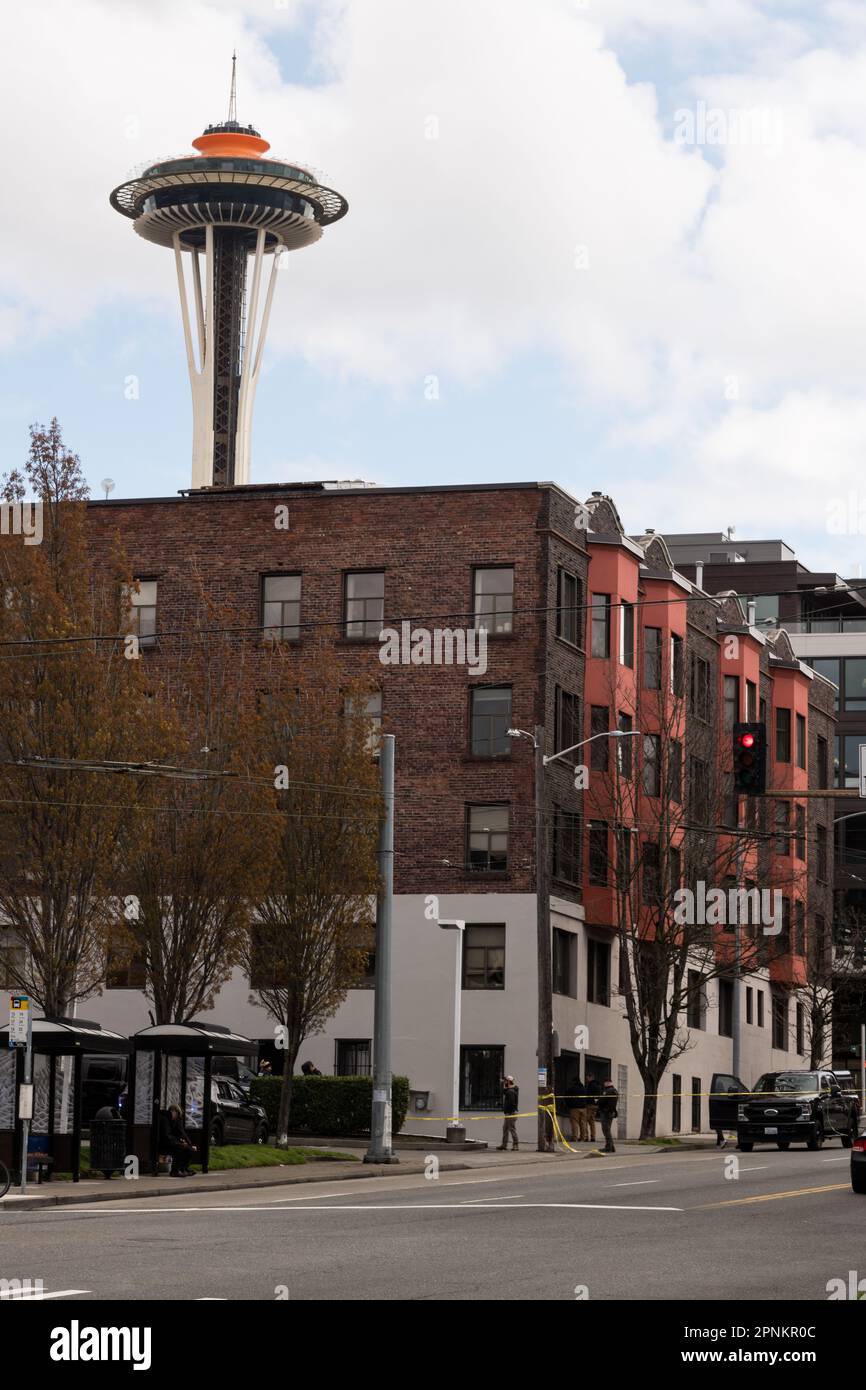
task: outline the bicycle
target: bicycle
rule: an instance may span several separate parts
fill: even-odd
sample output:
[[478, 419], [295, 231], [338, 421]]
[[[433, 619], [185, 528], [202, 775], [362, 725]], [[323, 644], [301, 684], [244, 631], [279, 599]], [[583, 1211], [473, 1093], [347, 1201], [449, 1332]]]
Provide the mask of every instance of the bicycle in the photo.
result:
[[11, 1174], [8, 1168], [0, 1160], [0, 1201], [6, 1195], [11, 1184], [12, 1178]]

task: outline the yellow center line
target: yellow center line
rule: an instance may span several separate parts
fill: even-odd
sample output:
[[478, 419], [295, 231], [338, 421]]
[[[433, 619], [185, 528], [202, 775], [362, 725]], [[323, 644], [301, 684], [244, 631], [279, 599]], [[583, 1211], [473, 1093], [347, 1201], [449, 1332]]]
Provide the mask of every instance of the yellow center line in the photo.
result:
[[688, 1210], [705, 1210], [747, 1204], [751, 1204], [843, 1190], [851, 1187], [847, 1182], [818, 1187], [807, 1188], [727, 1200], [710, 1204], [703, 1204]]

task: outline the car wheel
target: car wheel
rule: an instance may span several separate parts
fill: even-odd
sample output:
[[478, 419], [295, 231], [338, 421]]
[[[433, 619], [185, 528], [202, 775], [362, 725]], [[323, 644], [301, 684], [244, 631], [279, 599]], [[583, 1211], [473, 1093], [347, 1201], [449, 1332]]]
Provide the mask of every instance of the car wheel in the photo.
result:
[[743, 1141], [739, 1141], [737, 1146], [740, 1151], [745, 1152], [752, 1152], [754, 1147], [753, 1141]]
[[217, 1121], [211, 1125], [210, 1146], [220, 1146], [223, 1142], [223, 1134], [222, 1127]]
[[262, 1145], [267, 1144], [269, 1136], [269, 1132], [266, 1125], [261, 1125], [257, 1131], [255, 1141], [258, 1144]]
[[807, 1141], [806, 1146], [809, 1151], [819, 1151], [823, 1146], [825, 1136], [824, 1131], [822, 1126], [816, 1124], [813, 1130], [812, 1137]]
[[788, 1150], [790, 1146], [790, 1140], [778, 1140], [777, 1143], [777, 1148], [781, 1150]]
[[857, 1168], [852, 1168], [851, 1175], [851, 1184], [854, 1192], [860, 1194], [866, 1194], [866, 1172], [860, 1164]]

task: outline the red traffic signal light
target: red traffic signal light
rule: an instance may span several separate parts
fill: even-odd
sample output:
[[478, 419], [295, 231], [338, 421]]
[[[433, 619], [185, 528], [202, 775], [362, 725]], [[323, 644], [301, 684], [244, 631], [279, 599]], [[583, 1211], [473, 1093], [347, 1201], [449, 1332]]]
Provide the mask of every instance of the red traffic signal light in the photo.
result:
[[733, 730], [733, 768], [735, 792], [747, 795], [760, 795], [764, 793], [766, 782], [766, 726], [762, 723], [735, 723]]

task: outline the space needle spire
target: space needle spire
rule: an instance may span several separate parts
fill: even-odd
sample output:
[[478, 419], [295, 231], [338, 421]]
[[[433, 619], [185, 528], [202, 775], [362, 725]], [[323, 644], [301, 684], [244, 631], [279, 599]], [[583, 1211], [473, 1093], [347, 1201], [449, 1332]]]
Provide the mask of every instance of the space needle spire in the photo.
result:
[[207, 129], [192, 142], [195, 155], [156, 163], [112, 191], [111, 206], [132, 220], [135, 230], [146, 240], [174, 250], [193, 407], [192, 488], [236, 486], [249, 482], [253, 406], [281, 255], [319, 240], [325, 227], [343, 217], [349, 208], [345, 199], [303, 167], [264, 157], [271, 146], [254, 127], [239, 125], [236, 113], [236, 56], [233, 52], [228, 119]]

